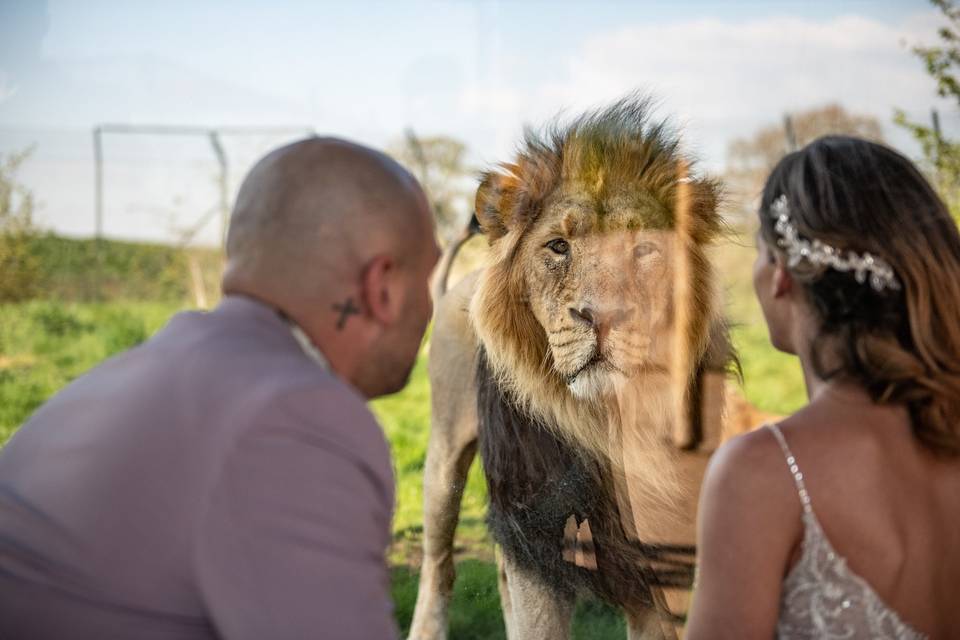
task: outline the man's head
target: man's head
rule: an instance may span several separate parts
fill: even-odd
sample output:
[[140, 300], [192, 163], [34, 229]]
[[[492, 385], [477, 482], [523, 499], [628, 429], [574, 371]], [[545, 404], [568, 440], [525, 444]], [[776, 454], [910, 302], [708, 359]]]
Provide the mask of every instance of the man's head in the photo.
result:
[[439, 255], [429, 205], [417, 181], [397, 163], [381, 153], [347, 141], [329, 138], [310, 138], [275, 150], [255, 165], [242, 184], [232, 216], [227, 242], [227, 265], [223, 281], [224, 293], [249, 295], [277, 308], [299, 325], [326, 356], [334, 370], [369, 398], [399, 390], [406, 383], [431, 313], [428, 279]]

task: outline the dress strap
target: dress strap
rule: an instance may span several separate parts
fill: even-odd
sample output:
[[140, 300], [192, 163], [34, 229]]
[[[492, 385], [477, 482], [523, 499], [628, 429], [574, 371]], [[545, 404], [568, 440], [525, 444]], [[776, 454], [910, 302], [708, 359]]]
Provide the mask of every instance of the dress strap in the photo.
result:
[[798, 466], [795, 457], [791, 451], [778, 425], [774, 423], [769, 423], [766, 425], [773, 434], [777, 440], [786, 458], [786, 462], [793, 477], [798, 491], [803, 509], [805, 513], [811, 513], [812, 510], [810, 498], [803, 481], [803, 475]]

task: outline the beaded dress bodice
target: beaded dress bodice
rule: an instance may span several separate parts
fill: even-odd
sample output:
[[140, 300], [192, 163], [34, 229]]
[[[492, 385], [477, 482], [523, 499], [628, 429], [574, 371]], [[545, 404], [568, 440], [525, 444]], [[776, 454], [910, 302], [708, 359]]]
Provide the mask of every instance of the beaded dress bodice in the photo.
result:
[[803, 481], [803, 475], [777, 424], [768, 424], [769, 428], [776, 438], [785, 455], [787, 464], [796, 484], [803, 510], [802, 516], [804, 531], [801, 556], [784, 580], [782, 587], [779, 618], [777, 626], [777, 638], [785, 640], [816, 639], [820, 640], [859, 639], [864, 638], [877, 639], [918, 640], [928, 638], [902, 621], [896, 612], [886, 605], [867, 582], [848, 568], [845, 559], [835, 552], [813, 511], [810, 498]]

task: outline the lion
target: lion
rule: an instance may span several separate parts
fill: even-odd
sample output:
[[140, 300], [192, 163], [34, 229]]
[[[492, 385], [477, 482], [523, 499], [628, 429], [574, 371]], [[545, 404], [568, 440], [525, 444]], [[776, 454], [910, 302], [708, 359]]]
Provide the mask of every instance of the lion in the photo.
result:
[[[586, 591], [623, 608], [631, 638], [671, 636], [673, 629], [656, 569], [671, 529], [657, 527], [678, 512], [690, 512], [690, 496], [677, 469], [677, 451], [695, 449], [705, 437], [704, 425], [718, 419], [718, 411], [700, 412], [705, 395], [714, 397], [733, 358], [706, 248], [723, 230], [718, 212], [719, 183], [687, 172], [694, 162], [681, 151], [679, 138], [665, 122], [652, 120], [650, 101], [633, 97], [538, 132], [528, 130], [515, 159], [481, 175], [473, 222], [489, 240], [489, 262], [446, 293], [443, 288], [455, 251], [471, 233], [467, 232], [442, 260], [429, 358], [432, 393], [432, 424], [425, 465], [423, 563], [410, 639], [444, 639], [454, 579], [453, 542], [467, 471], [479, 450], [489, 491], [488, 528], [498, 546], [499, 588], [509, 639], [567, 638], [576, 597]], [[712, 372], [714, 385], [705, 388], [706, 372]]]

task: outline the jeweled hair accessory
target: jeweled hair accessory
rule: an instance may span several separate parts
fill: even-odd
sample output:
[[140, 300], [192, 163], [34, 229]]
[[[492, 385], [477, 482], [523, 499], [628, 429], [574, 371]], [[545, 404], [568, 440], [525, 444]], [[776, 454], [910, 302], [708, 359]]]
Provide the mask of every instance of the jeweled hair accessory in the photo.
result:
[[777, 245], [786, 251], [789, 269], [795, 267], [805, 259], [814, 265], [829, 267], [841, 272], [853, 271], [857, 282], [863, 284], [869, 276], [870, 284], [875, 291], [881, 292], [886, 288], [899, 291], [901, 286], [892, 268], [886, 261], [869, 253], [858, 254], [852, 251], [841, 251], [817, 239], [811, 241], [801, 237], [796, 227], [790, 220], [789, 209], [786, 196], [781, 194], [770, 206], [770, 214], [775, 220], [775, 229], [779, 236]]

